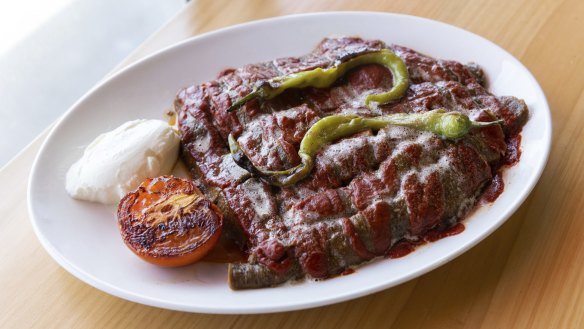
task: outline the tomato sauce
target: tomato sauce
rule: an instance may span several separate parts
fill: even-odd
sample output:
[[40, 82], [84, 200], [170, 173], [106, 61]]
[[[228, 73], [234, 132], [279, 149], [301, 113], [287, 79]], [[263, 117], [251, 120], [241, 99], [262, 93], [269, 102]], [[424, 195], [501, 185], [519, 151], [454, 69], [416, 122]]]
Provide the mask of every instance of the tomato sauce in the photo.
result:
[[424, 234], [420, 239], [415, 241], [405, 240], [400, 241], [390, 248], [390, 249], [386, 255], [386, 259], [387, 258], [393, 259], [403, 257], [416, 250], [415, 249], [419, 246], [429, 242], [434, 242], [441, 239], [461, 233], [466, 229], [463, 223], [458, 223], [453, 226], [449, 228], [445, 229], [441, 228], [437, 228], [430, 230]]

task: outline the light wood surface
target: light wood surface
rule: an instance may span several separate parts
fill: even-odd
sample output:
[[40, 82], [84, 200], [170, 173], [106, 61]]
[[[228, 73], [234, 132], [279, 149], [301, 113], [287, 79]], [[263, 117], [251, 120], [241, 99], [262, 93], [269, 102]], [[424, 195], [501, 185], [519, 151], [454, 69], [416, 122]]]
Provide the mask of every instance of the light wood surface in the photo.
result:
[[120, 67], [173, 43], [203, 32], [256, 19], [305, 12], [333, 10], [365, 10], [403, 13], [432, 18], [464, 28], [490, 39], [515, 55], [532, 71], [546, 92], [552, 110], [554, 134], [550, 159], [540, 181], [525, 203], [501, 228], [477, 246], [453, 261], [417, 279], [373, 295], [334, 305], [309, 310], [263, 315], [212, 315], [183, 313], [149, 307], [118, 299], [89, 286], [74, 277], [57, 265], [41, 246], [31, 228], [26, 207], [26, 186], [33, 159], [47, 133], [43, 134], [0, 171], [0, 242], [0, 328], [96, 328], [111, 327], [134, 328], [259, 328], [263, 327], [298, 328], [584, 328], [584, 142], [584, 36], [584, 0], [552, 0], [430, 1], [424, 0], [360, 1], [326, 0], [265, 1], [193, 0], [178, 15], [133, 53]]

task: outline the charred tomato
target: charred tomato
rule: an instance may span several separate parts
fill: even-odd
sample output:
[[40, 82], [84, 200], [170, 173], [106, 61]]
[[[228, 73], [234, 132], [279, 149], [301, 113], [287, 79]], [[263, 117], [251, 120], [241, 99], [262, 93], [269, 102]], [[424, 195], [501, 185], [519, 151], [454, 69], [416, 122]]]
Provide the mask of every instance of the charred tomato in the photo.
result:
[[190, 181], [172, 176], [161, 176], [145, 180], [136, 190], [125, 195], [119, 203], [117, 212], [118, 224], [124, 242], [133, 252], [145, 261], [161, 266], [170, 267], [187, 265], [195, 262], [205, 256], [216, 244], [221, 234], [223, 223], [223, 216], [221, 210], [203, 195], [199, 189]]

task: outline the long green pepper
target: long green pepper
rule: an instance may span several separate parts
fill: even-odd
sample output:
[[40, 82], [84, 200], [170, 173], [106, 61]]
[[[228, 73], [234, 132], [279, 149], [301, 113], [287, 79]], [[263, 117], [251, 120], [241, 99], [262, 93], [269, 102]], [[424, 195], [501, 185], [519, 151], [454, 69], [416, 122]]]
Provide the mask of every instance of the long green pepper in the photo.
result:
[[227, 112], [229, 112], [239, 108], [249, 101], [256, 98], [265, 99], [271, 99], [277, 96], [286, 90], [292, 88], [304, 88], [309, 87], [324, 88], [330, 86], [348, 71], [356, 67], [368, 64], [379, 64], [385, 66], [391, 71], [393, 78], [393, 87], [388, 92], [367, 95], [365, 99], [365, 105], [371, 107], [371, 103], [386, 104], [403, 96], [407, 90], [409, 83], [408, 71], [406, 66], [399, 56], [387, 49], [382, 50], [367, 52], [349, 56], [338, 60], [339, 63], [326, 69], [318, 68], [311, 70], [273, 78], [268, 80], [258, 82], [251, 92], [242, 98], [234, 102]]
[[276, 186], [287, 186], [292, 185], [309, 175], [314, 166], [314, 158], [322, 147], [336, 140], [367, 130], [378, 130], [390, 125], [404, 126], [433, 133], [447, 139], [457, 139], [463, 137], [473, 128], [480, 128], [500, 124], [501, 120], [489, 122], [476, 122], [469, 119], [466, 115], [459, 112], [446, 112], [443, 108], [421, 113], [400, 113], [368, 118], [351, 115], [332, 115], [319, 120], [310, 128], [302, 139], [298, 153], [301, 159], [301, 163], [293, 168], [281, 171], [271, 171], [261, 169], [255, 166], [242, 150], [233, 136], [229, 134], [229, 147], [234, 160], [238, 165], [253, 174]]

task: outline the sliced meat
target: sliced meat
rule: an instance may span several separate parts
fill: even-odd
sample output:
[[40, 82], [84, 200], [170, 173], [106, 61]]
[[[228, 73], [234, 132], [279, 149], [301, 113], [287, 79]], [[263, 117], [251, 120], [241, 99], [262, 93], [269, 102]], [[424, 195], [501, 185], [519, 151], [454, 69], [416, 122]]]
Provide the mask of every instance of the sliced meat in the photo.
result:
[[[249, 256], [247, 263], [229, 265], [230, 287], [237, 289], [266, 287], [305, 277], [321, 279], [341, 273], [350, 267], [386, 254], [398, 241], [419, 239], [426, 232], [437, 227], [449, 227], [464, 217], [504, 162], [508, 149], [517, 149], [512, 144], [529, 115], [524, 101], [511, 96], [497, 97], [488, 92], [484, 74], [477, 65], [434, 59], [410, 49], [395, 45], [389, 47], [406, 62], [410, 76], [410, 85], [406, 95], [398, 101], [372, 110], [365, 106], [363, 100], [365, 95], [390, 89], [392, 85], [391, 72], [379, 65], [366, 65], [353, 69], [328, 88], [291, 89], [270, 100], [249, 102], [236, 112], [226, 112], [233, 102], [249, 93], [256, 82], [301, 71], [330, 67], [337, 59], [367, 51], [388, 48], [382, 41], [351, 38], [325, 38], [313, 52], [304, 56], [283, 58], [222, 71], [216, 80], [180, 90], [175, 102], [183, 148], [183, 156], [191, 168], [197, 186], [222, 209], [225, 217], [225, 232], [238, 242]], [[298, 148], [307, 130], [321, 118], [334, 114], [353, 114], [369, 116], [401, 112], [423, 112], [439, 108], [465, 113], [477, 121], [504, 120], [503, 125], [474, 130], [459, 140], [444, 140], [433, 134], [402, 127], [390, 126], [378, 131], [367, 131], [325, 145], [315, 157], [315, 166], [309, 176], [293, 186], [274, 187], [248, 173], [233, 162], [226, 143], [229, 134], [233, 134], [254, 164], [267, 170], [283, 170], [299, 164]]]

